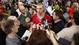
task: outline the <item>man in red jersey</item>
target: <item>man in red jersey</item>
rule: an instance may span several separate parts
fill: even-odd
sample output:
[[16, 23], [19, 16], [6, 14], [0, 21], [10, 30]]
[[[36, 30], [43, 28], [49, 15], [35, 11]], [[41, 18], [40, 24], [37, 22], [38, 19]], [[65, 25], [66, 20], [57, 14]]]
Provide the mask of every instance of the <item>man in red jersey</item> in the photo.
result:
[[38, 3], [36, 6], [36, 9], [37, 13], [32, 15], [31, 20], [33, 23], [34, 24], [41, 24], [45, 22], [43, 21], [48, 21], [46, 22], [51, 23], [52, 21], [52, 17], [45, 13], [44, 7], [42, 3]]

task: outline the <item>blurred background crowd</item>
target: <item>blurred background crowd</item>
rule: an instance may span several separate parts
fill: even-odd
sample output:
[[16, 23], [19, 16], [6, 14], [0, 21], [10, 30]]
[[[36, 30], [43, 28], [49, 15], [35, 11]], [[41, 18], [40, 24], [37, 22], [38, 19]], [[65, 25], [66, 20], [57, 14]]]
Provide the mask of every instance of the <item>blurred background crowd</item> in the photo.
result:
[[0, 0], [0, 45], [79, 45], [79, 0]]

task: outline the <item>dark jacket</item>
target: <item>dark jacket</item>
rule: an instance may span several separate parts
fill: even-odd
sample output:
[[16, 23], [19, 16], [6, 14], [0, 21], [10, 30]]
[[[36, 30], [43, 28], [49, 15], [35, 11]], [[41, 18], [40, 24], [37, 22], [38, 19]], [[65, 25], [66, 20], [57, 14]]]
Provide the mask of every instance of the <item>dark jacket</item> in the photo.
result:
[[0, 45], [5, 45], [6, 39], [6, 33], [3, 31], [2, 30], [0, 27]]
[[54, 24], [54, 29], [55, 33], [57, 33], [63, 29], [65, 25], [64, 21], [62, 20]]

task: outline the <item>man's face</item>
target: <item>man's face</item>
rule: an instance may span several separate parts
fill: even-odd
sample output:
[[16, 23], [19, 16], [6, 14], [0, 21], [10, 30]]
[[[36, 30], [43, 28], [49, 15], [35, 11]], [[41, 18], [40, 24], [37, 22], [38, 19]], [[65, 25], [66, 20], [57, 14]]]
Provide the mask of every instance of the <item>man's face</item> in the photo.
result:
[[67, 3], [67, 7], [68, 5], [70, 8], [71, 2], [72, 1], [68, 1]]
[[19, 9], [22, 14], [25, 14], [26, 10], [27, 9], [23, 6], [19, 6], [21, 7]]
[[37, 13], [41, 14], [44, 10], [43, 5], [37, 5], [37, 10], [36, 8], [37, 12]]

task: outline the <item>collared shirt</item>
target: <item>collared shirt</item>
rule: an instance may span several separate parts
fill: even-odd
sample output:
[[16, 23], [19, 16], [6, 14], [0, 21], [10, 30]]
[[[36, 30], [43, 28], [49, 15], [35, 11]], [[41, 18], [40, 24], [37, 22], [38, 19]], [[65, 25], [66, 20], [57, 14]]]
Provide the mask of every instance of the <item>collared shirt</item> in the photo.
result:
[[20, 17], [21, 13], [19, 9], [17, 9], [16, 11]]

